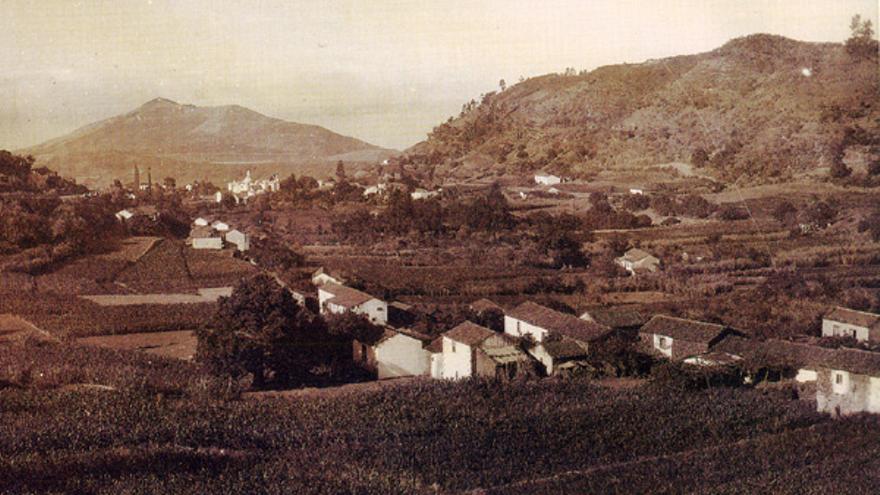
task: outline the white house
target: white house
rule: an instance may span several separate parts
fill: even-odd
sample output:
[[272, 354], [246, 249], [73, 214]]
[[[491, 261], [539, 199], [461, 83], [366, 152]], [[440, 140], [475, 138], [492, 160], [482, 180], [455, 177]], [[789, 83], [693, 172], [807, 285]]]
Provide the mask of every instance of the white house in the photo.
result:
[[515, 340], [474, 323], [467, 321], [442, 334], [442, 360], [432, 362], [432, 377], [447, 379], [459, 379], [475, 376], [506, 379], [531, 370], [530, 357], [517, 347]]
[[638, 188], [631, 188], [630, 187], [629, 192], [631, 195], [643, 195], [644, 193], [644, 191], [642, 189]]
[[225, 241], [235, 246], [238, 251], [247, 251], [249, 248], [249, 243], [250, 239], [248, 235], [236, 229], [228, 231], [225, 235]]
[[217, 220], [211, 224], [211, 227], [215, 230], [219, 232], [225, 232], [230, 230], [230, 226], [227, 223]]
[[430, 198], [435, 197], [439, 195], [439, 191], [430, 191], [423, 189], [419, 188], [415, 190], [410, 194], [412, 200], [421, 200]]
[[537, 342], [542, 342], [551, 334], [562, 337], [567, 337], [575, 340], [586, 346], [591, 342], [605, 337], [610, 333], [611, 329], [593, 322], [582, 320], [575, 316], [554, 310], [529, 301], [521, 304], [504, 315], [504, 332], [514, 337], [529, 335]]
[[383, 325], [387, 324], [387, 303], [364, 292], [328, 281], [318, 287], [318, 301], [321, 314], [339, 314], [350, 312], [366, 315], [373, 323]]
[[379, 183], [379, 184], [367, 187], [362, 194], [365, 196], [371, 196], [379, 194], [385, 191], [388, 186], [384, 183]]
[[131, 211], [127, 209], [125, 209], [118, 211], [115, 215], [118, 221], [126, 221], [132, 218], [134, 215]]
[[839, 416], [860, 413], [880, 414], [880, 353], [851, 349], [840, 348], [834, 350], [830, 358], [826, 359], [819, 367], [816, 388], [817, 411]]
[[209, 225], [209, 221], [203, 217], [199, 217], [194, 220], [193, 224], [196, 226], [200, 226], [204, 227]]
[[190, 242], [193, 249], [203, 249], [218, 250], [223, 248], [223, 239], [209, 227], [194, 227], [190, 233]]
[[628, 251], [621, 257], [615, 259], [615, 262], [624, 268], [625, 270], [634, 275], [641, 272], [656, 272], [659, 268], [660, 260], [645, 251], [637, 248], [633, 248]]
[[215, 191], [214, 198], [216, 203], [221, 203], [223, 199], [223, 195], [222, 192], [218, 191], [216, 193]]
[[355, 362], [370, 370], [376, 372], [378, 379], [394, 378], [398, 377], [430, 375], [431, 354], [425, 346], [431, 341], [431, 337], [406, 329], [386, 329], [383, 335], [377, 342], [370, 344], [354, 341], [353, 355]]
[[326, 283], [332, 283], [340, 285], [344, 285], [346, 281], [345, 277], [340, 272], [326, 268], [322, 266], [317, 269], [312, 275], [311, 280], [313, 285], [320, 286]]
[[554, 185], [562, 183], [562, 178], [558, 176], [546, 173], [539, 173], [534, 176], [534, 180], [536, 184], [543, 185]]
[[822, 332], [823, 337], [850, 337], [860, 341], [870, 341], [875, 342], [880, 341], [880, 315], [841, 307], [836, 307], [823, 317]]

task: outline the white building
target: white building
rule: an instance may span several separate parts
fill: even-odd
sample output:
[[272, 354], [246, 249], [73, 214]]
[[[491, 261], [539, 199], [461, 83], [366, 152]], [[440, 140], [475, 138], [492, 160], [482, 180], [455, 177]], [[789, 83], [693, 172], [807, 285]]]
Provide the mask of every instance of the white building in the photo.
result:
[[383, 335], [377, 342], [370, 344], [355, 341], [353, 351], [354, 361], [364, 367], [376, 372], [378, 379], [430, 375], [431, 354], [425, 346], [431, 341], [430, 337], [405, 329], [386, 329]]
[[823, 318], [822, 331], [823, 337], [850, 337], [860, 341], [870, 341], [875, 342], [880, 341], [880, 315], [841, 307], [836, 307]]
[[615, 259], [615, 262], [631, 274], [634, 275], [641, 272], [656, 272], [659, 268], [660, 260], [647, 252], [637, 248], [633, 248], [628, 251], [621, 257]]
[[320, 286], [326, 283], [332, 283], [340, 285], [344, 285], [346, 283], [346, 279], [340, 272], [328, 269], [322, 266], [317, 269], [312, 275], [311, 280], [313, 285]]
[[230, 226], [227, 223], [217, 220], [213, 222], [212, 221], [211, 228], [219, 232], [226, 232], [230, 230]]
[[249, 249], [249, 245], [250, 239], [248, 235], [236, 229], [228, 231], [225, 235], [225, 241], [235, 246], [238, 251], [246, 251]]
[[222, 237], [209, 227], [200, 226], [192, 229], [190, 235], [190, 242], [193, 249], [201, 249], [218, 250], [223, 248], [223, 241]]
[[424, 189], [418, 188], [409, 194], [413, 200], [422, 200], [438, 196], [440, 191], [429, 191]]
[[328, 281], [318, 287], [318, 300], [321, 314], [339, 314], [350, 312], [364, 315], [375, 324], [383, 325], [387, 324], [387, 303], [364, 292]]
[[280, 186], [280, 180], [277, 174], [273, 174], [270, 178], [266, 179], [254, 180], [251, 176], [249, 169], [243, 180], [227, 182], [227, 191], [233, 195], [237, 201], [246, 200], [251, 197], [268, 192], [275, 192], [279, 190]]
[[132, 218], [134, 215], [131, 211], [127, 209], [125, 209], [118, 211], [115, 215], [118, 221], [126, 221]]
[[830, 358], [823, 361], [819, 367], [816, 388], [817, 411], [831, 414], [835, 417], [859, 413], [880, 414], [880, 353], [841, 348], [834, 350]]
[[539, 173], [534, 176], [534, 180], [536, 184], [543, 185], [554, 185], [562, 183], [562, 178], [558, 176], [550, 174], [544, 173]]
[[193, 224], [196, 226], [204, 227], [209, 225], [209, 221], [203, 217], [199, 217], [194, 220]]
[[631, 188], [630, 187], [629, 192], [631, 195], [643, 195], [644, 193], [644, 191], [642, 189], [638, 188]]
[[508, 336], [494, 332], [487, 328], [467, 321], [442, 334], [442, 359], [432, 358], [431, 366], [432, 378], [459, 379], [475, 376], [494, 378], [511, 378], [522, 373], [528, 373], [531, 369], [529, 356], [517, 347], [516, 342]]
[[504, 322], [504, 330], [506, 334], [516, 337], [529, 335], [537, 342], [541, 342], [552, 333], [558, 336], [564, 336], [576, 340], [585, 346], [591, 342], [604, 337], [610, 333], [611, 329], [593, 322], [582, 320], [573, 315], [559, 312], [532, 302], [526, 302], [505, 313]]

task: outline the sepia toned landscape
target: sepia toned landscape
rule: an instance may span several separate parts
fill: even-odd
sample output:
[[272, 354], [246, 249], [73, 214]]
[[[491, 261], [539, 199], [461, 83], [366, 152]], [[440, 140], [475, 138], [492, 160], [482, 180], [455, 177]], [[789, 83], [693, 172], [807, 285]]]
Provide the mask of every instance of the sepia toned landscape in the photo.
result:
[[[880, 488], [880, 79], [876, 2], [684, 2], [521, 5], [460, 5], [442, 13], [426, 2], [331, 3], [318, 15], [307, 2], [186, 6], [157, 1], [123, 6], [64, 3], [80, 35], [72, 36], [46, 6], [11, 5], [7, 33], [19, 66], [0, 81], [12, 100], [0, 117], [0, 493], [590, 494], [595, 493], [876, 493]], [[613, 50], [564, 19], [623, 30]], [[541, 65], [568, 59], [582, 52], [585, 68]], [[68, 44], [32, 42], [44, 30]], [[485, 70], [503, 73], [472, 91]], [[119, 26], [158, 36], [134, 40]], [[242, 67], [255, 71], [251, 82], [235, 79]], [[124, 61], [144, 48], [153, 47], [145, 60]], [[534, 39], [511, 42], [515, 26]], [[729, 38], [704, 35], [707, 22]], [[381, 28], [412, 22], [405, 34]], [[161, 33], [187, 47], [169, 50]], [[553, 29], [573, 37], [556, 44]], [[656, 24], [658, 32], [627, 29]]]

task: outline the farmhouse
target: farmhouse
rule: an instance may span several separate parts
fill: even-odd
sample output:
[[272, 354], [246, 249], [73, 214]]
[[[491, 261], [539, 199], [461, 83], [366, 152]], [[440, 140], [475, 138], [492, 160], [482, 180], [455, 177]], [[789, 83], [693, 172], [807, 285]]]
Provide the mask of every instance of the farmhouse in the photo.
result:
[[250, 239], [248, 235], [234, 228], [225, 234], [225, 241], [235, 246], [238, 251], [246, 251], [249, 249], [249, 245]]
[[209, 225], [209, 221], [203, 217], [199, 217], [194, 220], [193, 224], [196, 226], [207, 226]]
[[132, 218], [134, 215], [131, 211], [127, 209], [125, 209], [118, 211], [115, 215], [118, 221], [126, 221]]
[[640, 272], [655, 272], [659, 269], [660, 260], [643, 250], [637, 248], [633, 248], [626, 252], [622, 257], [616, 258], [617, 263], [630, 273], [634, 275]]
[[215, 230], [221, 232], [225, 232], [230, 230], [230, 226], [226, 223], [218, 220], [214, 220], [216, 221], [212, 222], [211, 227]]
[[[434, 358], [431, 366], [433, 378], [457, 379], [475, 376], [504, 379], [531, 372], [531, 358], [518, 348], [515, 341], [507, 335], [496, 333], [489, 329], [467, 321], [442, 334], [442, 358]], [[437, 347], [432, 343], [431, 348], [435, 351]]]
[[663, 315], [658, 315], [650, 319], [639, 331], [640, 348], [647, 353], [676, 360], [682, 360], [688, 357], [706, 353], [714, 345], [719, 342], [730, 333], [729, 329], [721, 325], [679, 318]]
[[431, 354], [426, 347], [431, 341], [431, 337], [406, 329], [386, 329], [380, 339], [373, 343], [353, 342], [353, 353], [354, 361], [367, 369], [376, 373], [378, 379], [426, 375], [430, 374]]
[[765, 341], [752, 340], [736, 335], [728, 335], [713, 347], [713, 351], [723, 352], [740, 357], [750, 364], [757, 376], [751, 377], [755, 382], [759, 379], [779, 380], [784, 379], [793, 379], [799, 383], [806, 384], [816, 382], [820, 365], [831, 357], [835, 350], [804, 342], [795, 342], [776, 339], [769, 339]]
[[822, 335], [826, 337], [851, 337], [859, 341], [869, 341], [876, 342], [880, 341], [880, 315], [839, 307], [837, 307], [832, 310], [824, 317], [822, 327]]
[[327, 282], [342, 285], [346, 284], [346, 276], [341, 271], [328, 269], [329, 268], [320, 267], [313, 273], [311, 278], [313, 285], [320, 286]]
[[817, 410], [837, 416], [848, 415], [863, 412], [880, 414], [880, 353], [869, 352], [860, 350], [839, 348], [834, 350], [833, 354], [821, 364], [818, 373], [816, 392]]
[[534, 179], [535, 183], [541, 185], [554, 185], [562, 183], [562, 178], [558, 176], [542, 172], [538, 172], [540, 173], [535, 174]]
[[610, 333], [611, 329], [593, 322], [586, 321], [569, 314], [559, 312], [532, 302], [525, 302], [505, 314], [504, 323], [504, 329], [507, 334], [516, 337], [529, 335], [537, 342], [542, 342], [551, 334], [576, 340], [584, 345], [603, 339]]
[[209, 227], [194, 227], [190, 233], [190, 242], [193, 249], [209, 249], [218, 250], [223, 248], [223, 239]]
[[328, 282], [318, 287], [318, 301], [321, 314], [339, 314], [350, 312], [366, 315], [374, 323], [382, 325], [387, 324], [387, 317], [388, 309], [386, 303], [364, 292], [332, 282]]
[[478, 300], [471, 303], [469, 307], [472, 311], [478, 315], [482, 315], [488, 312], [496, 312], [503, 313], [503, 308], [499, 305], [492, 301], [486, 298], [482, 298]]
[[566, 337], [548, 339], [536, 345], [527, 352], [541, 363], [547, 375], [565, 374], [587, 366], [586, 361], [589, 355], [589, 347], [579, 341]]
[[249, 169], [244, 178], [239, 181], [232, 181], [227, 184], [227, 190], [235, 197], [236, 201], [246, 200], [251, 197], [268, 192], [274, 192], [279, 190], [280, 186], [280, 180], [275, 173], [269, 179], [254, 180], [251, 176]]

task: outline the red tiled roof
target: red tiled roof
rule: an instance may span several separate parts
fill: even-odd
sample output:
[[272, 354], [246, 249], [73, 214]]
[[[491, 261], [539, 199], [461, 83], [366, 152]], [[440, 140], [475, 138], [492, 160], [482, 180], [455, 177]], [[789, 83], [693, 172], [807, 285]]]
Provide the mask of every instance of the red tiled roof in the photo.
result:
[[355, 307], [375, 298], [369, 294], [352, 288], [330, 282], [321, 286], [321, 290], [331, 293], [334, 297], [325, 302], [332, 303], [347, 308]]
[[870, 328], [880, 323], [880, 315], [867, 312], [854, 310], [837, 306], [825, 316], [825, 319], [854, 325], [862, 327]]
[[470, 306], [471, 309], [477, 312], [481, 312], [489, 310], [500, 310], [502, 309], [499, 305], [488, 299], [483, 298], [478, 300], [471, 303]]
[[476, 324], [469, 321], [465, 321], [452, 329], [444, 333], [443, 336], [460, 343], [472, 346], [480, 344], [487, 339], [498, 334], [487, 328]]
[[505, 314], [510, 317], [567, 337], [584, 342], [589, 342], [607, 335], [612, 329], [599, 324], [582, 320], [572, 315], [553, 310], [529, 301], [521, 304]]
[[634, 310], [619, 308], [602, 308], [585, 311], [583, 315], [589, 315], [591, 320], [599, 324], [613, 328], [626, 328], [639, 327], [649, 320], [648, 317]]
[[640, 333], [662, 335], [676, 339], [690, 342], [709, 343], [718, 337], [725, 331], [725, 327], [721, 325], [674, 317], [663, 315], [657, 315], [650, 319], [640, 330]]

